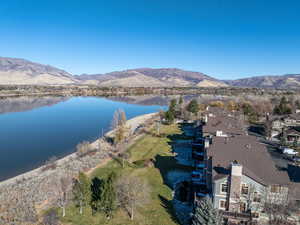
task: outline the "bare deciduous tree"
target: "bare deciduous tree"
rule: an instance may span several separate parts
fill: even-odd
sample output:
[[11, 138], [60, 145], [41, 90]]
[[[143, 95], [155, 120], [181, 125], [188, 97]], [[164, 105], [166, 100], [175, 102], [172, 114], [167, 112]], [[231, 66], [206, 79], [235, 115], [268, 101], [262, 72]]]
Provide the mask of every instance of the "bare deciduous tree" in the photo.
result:
[[143, 180], [138, 177], [129, 176], [123, 176], [118, 179], [116, 183], [117, 198], [120, 205], [121, 206], [126, 210], [127, 210], [130, 215], [131, 220], [133, 220], [134, 216], [134, 212], [137, 206], [140, 206], [146, 203], [149, 199], [149, 186]]
[[66, 174], [65, 176], [60, 178], [57, 189], [58, 193], [57, 205], [62, 209], [62, 217], [65, 217], [66, 212], [65, 211], [66, 206], [67, 204], [70, 200], [70, 196], [72, 185], [72, 178], [70, 175]]
[[76, 154], [80, 157], [84, 156], [85, 155], [91, 150], [89, 142], [85, 141], [84, 141], [80, 143], [76, 146]]
[[268, 188], [265, 192], [264, 195], [264, 210], [265, 212], [268, 216], [270, 225], [278, 225], [291, 224], [288, 219], [291, 215], [293, 213], [297, 210], [297, 208], [294, 201], [291, 201], [291, 199], [289, 199], [288, 193], [284, 193], [280, 187], [280, 191], [275, 192], [271, 192]]
[[165, 113], [161, 108], [159, 111], [159, 113], [158, 111], [160, 121], [163, 121]]
[[74, 202], [79, 209], [79, 213], [82, 214], [83, 212], [83, 207], [88, 206], [86, 205], [90, 204], [92, 195], [91, 190], [91, 182], [88, 176], [85, 174], [81, 172], [80, 171], [78, 178], [79, 179], [73, 179], [73, 198]]
[[121, 109], [117, 109], [119, 110], [115, 111], [112, 122], [112, 129], [114, 129], [114, 143], [117, 144], [121, 143], [125, 139], [128, 132], [128, 128], [126, 126], [126, 115], [124, 111]]
[[156, 134], [159, 135], [160, 135], [161, 121], [159, 120], [157, 121], [156, 122]]
[[126, 115], [124, 111], [125, 110], [119, 109], [120, 120], [119, 125], [121, 126], [125, 126], [126, 124], [127, 118], [126, 120]]
[[125, 160], [126, 162], [129, 158], [130, 156], [127, 152], [123, 152], [119, 154], [119, 156], [122, 160], [122, 167], [125, 168]]
[[120, 124], [120, 115], [119, 110], [116, 110], [114, 113], [113, 118], [111, 122], [111, 129], [116, 129]]

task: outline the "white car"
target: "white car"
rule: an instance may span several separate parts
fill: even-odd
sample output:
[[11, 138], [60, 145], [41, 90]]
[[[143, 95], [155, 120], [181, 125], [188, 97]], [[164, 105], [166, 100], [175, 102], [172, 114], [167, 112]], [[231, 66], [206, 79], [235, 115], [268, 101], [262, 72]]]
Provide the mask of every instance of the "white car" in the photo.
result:
[[294, 156], [298, 154], [298, 152], [293, 149], [289, 148], [283, 148], [282, 152], [283, 154], [292, 155]]

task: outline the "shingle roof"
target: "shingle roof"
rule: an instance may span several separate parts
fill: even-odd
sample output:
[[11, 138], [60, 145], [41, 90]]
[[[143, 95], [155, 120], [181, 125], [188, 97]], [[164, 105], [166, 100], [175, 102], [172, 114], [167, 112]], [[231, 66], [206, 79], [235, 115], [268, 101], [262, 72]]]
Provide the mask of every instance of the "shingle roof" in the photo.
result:
[[[287, 173], [283, 171], [279, 171], [276, 167], [270, 155], [267, 151], [266, 147], [262, 144], [258, 143], [255, 137], [251, 136], [244, 135], [240, 135], [228, 139], [226, 144], [225, 142], [225, 138], [221, 137], [213, 137], [213, 144], [209, 147], [208, 151], [208, 155], [212, 157], [212, 161], [213, 167], [219, 167], [228, 168], [228, 167], [232, 161], [237, 160], [243, 167], [243, 174], [255, 180], [260, 183], [267, 185], [274, 184], [278, 184], [285, 185], [289, 183], [289, 179]], [[213, 172], [213, 177], [219, 172], [214, 169]]]
[[288, 135], [291, 134], [295, 134], [300, 135], [300, 129], [298, 126], [297, 128], [295, 127], [291, 128], [290, 128], [286, 130], [286, 134]]
[[286, 118], [290, 118], [296, 120], [300, 120], [300, 113], [292, 113], [294, 114], [282, 115], [273, 115], [269, 116], [269, 120], [271, 121], [280, 120], [282, 121], [283, 120]]
[[209, 117], [208, 120], [207, 124], [203, 127], [203, 132], [205, 133], [216, 134], [214, 133], [218, 130], [224, 131], [222, 132], [229, 135], [240, 135], [246, 133], [240, 128], [242, 127], [237, 118], [232, 116], [230, 117], [229, 118], [228, 114], [229, 113], [221, 115], [219, 114], [214, 117]]
[[300, 120], [300, 113], [294, 113], [287, 116], [288, 117], [289, 117], [296, 120]]

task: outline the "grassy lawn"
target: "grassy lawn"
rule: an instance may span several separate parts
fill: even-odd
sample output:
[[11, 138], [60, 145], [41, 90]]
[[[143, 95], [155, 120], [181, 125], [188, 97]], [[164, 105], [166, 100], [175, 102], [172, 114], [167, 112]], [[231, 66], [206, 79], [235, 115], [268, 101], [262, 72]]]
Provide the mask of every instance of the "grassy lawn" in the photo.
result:
[[[146, 180], [150, 187], [151, 191], [151, 198], [149, 202], [135, 212], [135, 217], [132, 222], [125, 210], [119, 209], [116, 211], [113, 218], [109, 220], [105, 219], [105, 216], [100, 213], [92, 216], [91, 209], [85, 207], [83, 215], [79, 215], [77, 208], [70, 206], [67, 210], [66, 217], [62, 220], [64, 224], [81, 225], [96, 225], [100, 224], [115, 225], [174, 225], [178, 224], [176, 219], [174, 216], [171, 202], [172, 196], [172, 190], [166, 183], [166, 175], [168, 171], [176, 169], [185, 170], [190, 170], [190, 168], [184, 166], [178, 165], [171, 151], [171, 142], [174, 137], [180, 137], [181, 131], [177, 125], [168, 125], [161, 127], [161, 131], [164, 135], [161, 137], [157, 137], [147, 134], [142, 137], [133, 145], [127, 150], [130, 156], [129, 162], [124, 169], [118, 160], [111, 160], [104, 166], [94, 171], [91, 178], [96, 177], [103, 178], [112, 171], [116, 172], [118, 176], [126, 174], [134, 175]], [[149, 161], [151, 159], [155, 160], [154, 165], [155, 166], [141, 167], [134, 166], [133, 162], [143, 160]]]

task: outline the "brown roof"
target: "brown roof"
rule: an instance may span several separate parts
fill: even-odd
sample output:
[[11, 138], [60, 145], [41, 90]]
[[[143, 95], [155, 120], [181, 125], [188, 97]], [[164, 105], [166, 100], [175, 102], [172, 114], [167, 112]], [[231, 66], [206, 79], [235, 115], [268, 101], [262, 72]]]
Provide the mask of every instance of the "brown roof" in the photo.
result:
[[209, 117], [208, 120], [207, 124], [203, 127], [203, 132], [206, 133], [215, 134], [217, 130], [221, 130], [224, 133], [230, 136], [233, 135], [238, 135], [246, 133], [242, 130], [242, 126], [239, 122], [237, 118], [232, 116], [230, 117], [229, 118], [228, 113], [224, 113], [223, 115], [217, 114], [219, 115], [215, 115], [215, 117]]
[[287, 116], [288, 117], [289, 117], [295, 120], [300, 120], [300, 113], [294, 113]]
[[289, 135], [294, 135], [292, 134], [296, 135], [300, 135], [299, 127], [298, 129], [293, 127], [294, 128], [290, 128], [286, 130], [286, 134]]
[[255, 180], [260, 183], [267, 185], [274, 184], [278, 184], [285, 185], [289, 183], [289, 178], [286, 172], [280, 171], [276, 168], [274, 163], [272, 159], [265, 146], [257, 141], [256, 137], [252, 136], [242, 135], [238, 135], [228, 139], [226, 144], [224, 137], [213, 137], [213, 141], [212, 145], [208, 148], [208, 155], [212, 157], [213, 177], [219, 177], [220, 173], [226, 175], [226, 172], [222, 172], [221, 168], [225, 169], [229, 167], [230, 163], [235, 160], [243, 166], [243, 174]]
[[282, 115], [273, 115], [269, 116], [269, 120], [271, 121], [280, 120], [282, 121], [286, 118], [290, 118], [296, 120], [300, 120], [300, 113], [292, 113], [294, 114]]

